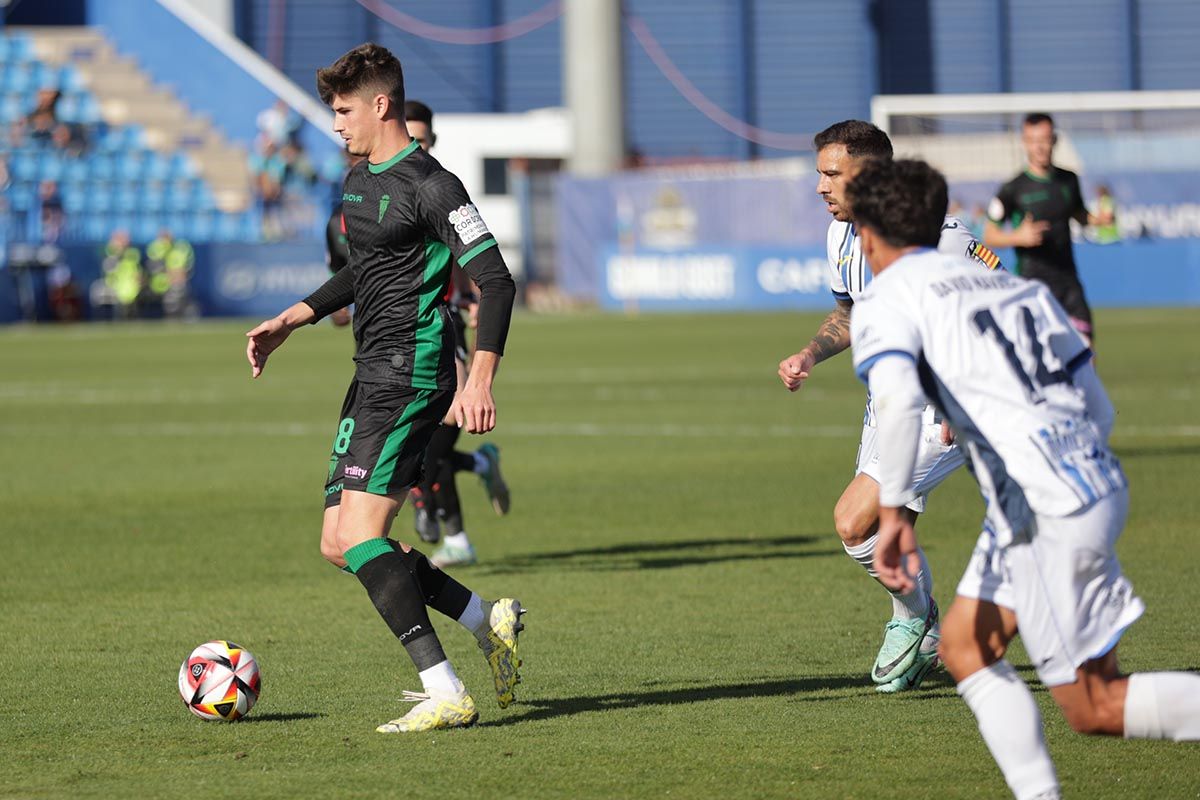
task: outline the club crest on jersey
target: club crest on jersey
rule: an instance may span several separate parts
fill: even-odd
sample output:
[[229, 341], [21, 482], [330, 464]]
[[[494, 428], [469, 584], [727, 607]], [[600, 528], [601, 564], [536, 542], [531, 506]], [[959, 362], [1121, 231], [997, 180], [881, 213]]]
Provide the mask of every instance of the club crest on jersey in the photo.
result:
[[390, 203], [390, 195], [384, 194], [380, 199], [378, 217], [377, 223], [381, 223]]
[[475, 205], [471, 204], [465, 204], [450, 212], [447, 219], [454, 227], [461, 241], [465, 245], [470, 243], [489, 233], [488, 229]]

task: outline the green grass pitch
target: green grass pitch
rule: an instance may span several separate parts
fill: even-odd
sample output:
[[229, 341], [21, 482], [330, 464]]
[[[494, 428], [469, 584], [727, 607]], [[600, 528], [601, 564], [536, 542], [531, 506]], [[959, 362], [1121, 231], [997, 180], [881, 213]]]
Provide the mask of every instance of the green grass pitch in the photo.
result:
[[[412, 667], [356, 581], [327, 566], [317, 553], [321, 491], [353, 348], [348, 332], [323, 326], [298, 332], [253, 382], [243, 357], [245, 322], [17, 329], [0, 332], [0, 427], [4, 441], [0, 505], [4, 562], [0, 574], [0, 797], [461, 798], [1000, 798], [1009, 796], [971, 717], [943, 671], [915, 695], [879, 696], [867, 677], [890, 608], [887, 596], [841, 553], [830, 510], [853, 469], [864, 396], [845, 355], [820, 367], [800, 395], [788, 395], [775, 376], [777, 362], [807, 341], [821, 315], [592, 316], [517, 317], [497, 386], [500, 446], [515, 501], [511, 515], [497, 518], [471, 476], [462, 479], [466, 518], [482, 562], [455, 574], [485, 596], [516, 595], [529, 609], [519, 701], [503, 712], [494, 705], [485, 664], [465, 630], [435, 616], [443, 641], [482, 711], [477, 728], [429, 735], [378, 736], [375, 725], [402, 714], [401, 689], [419, 689]], [[1118, 552], [1149, 610], [1121, 644], [1125, 669], [1200, 669], [1200, 544], [1200, 412], [1200, 310], [1101, 311], [1098, 366], [1120, 413], [1113, 442], [1132, 480], [1132, 514]], [[1091, 739], [1074, 735], [1039, 686], [1049, 743], [1069, 797], [1200, 797], [1200, 745]], [[262, 667], [264, 694], [248, 720], [234, 724], [203, 723], [185, 710], [175, 688], [178, 665], [196, 644], [228, 637], [254, 652]], [[937, 595], [945, 609], [978, 530], [983, 507], [965, 471], [937, 490], [918, 529], [935, 572]], [[1027, 680], [1034, 676], [1018, 646], [1012, 659]], [[407, 509], [395, 531], [411, 539]]]

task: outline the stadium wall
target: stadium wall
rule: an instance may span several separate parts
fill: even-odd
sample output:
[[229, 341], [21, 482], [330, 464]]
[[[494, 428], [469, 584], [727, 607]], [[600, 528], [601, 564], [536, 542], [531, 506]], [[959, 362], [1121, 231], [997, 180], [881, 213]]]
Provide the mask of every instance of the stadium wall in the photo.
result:
[[[1180, 0], [922, 0], [625, 0], [626, 14], [640, 18], [665, 55], [700, 94], [686, 97], [665, 75], [626, 25], [623, 42], [628, 135], [631, 152], [654, 159], [729, 159], [794, 155], [796, 151], [764, 146], [731, 133], [700, 107], [705, 99], [734, 118], [764, 130], [806, 138], [836, 119], [866, 116], [873, 93], [986, 93], [1006, 91], [1200, 89], [1200, 2]], [[444, 112], [516, 112], [562, 104], [560, 24], [557, 20], [514, 38], [503, 38], [495, 26], [527, 17], [548, 5], [546, 0], [292, 0], [237, 0], [238, 35], [311, 93], [313, 71], [362, 41], [375, 40], [394, 50], [405, 64], [409, 94]], [[400, 28], [387, 21], [390, 8], [424, 24], [441, 26], [442, 33]], [[446, 30], [474, 39], [470, 46], [436, 40]]]

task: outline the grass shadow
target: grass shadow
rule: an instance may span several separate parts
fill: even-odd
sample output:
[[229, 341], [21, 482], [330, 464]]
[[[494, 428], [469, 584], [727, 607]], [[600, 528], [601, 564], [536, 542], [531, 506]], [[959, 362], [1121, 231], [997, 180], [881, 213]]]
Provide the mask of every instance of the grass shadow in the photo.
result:
[[286, 722], [324, 718], [325, 714], [318, 712], [273, 712], [256, 715], [252, 714], [237, 721], [237, 724], [244, 724], [274, 722]]
[[842, 550], [829, 548], [814, 549], [808, 545], [831, 540], [829, 536], [794, 535], [778, 537], [736, 537], [626, 543], [603, 547], [511, 555], [501, 563], [485, 564], [478, 570], [485, 573], [503, 574], [548, 568], [588, 570], [670, 569], [686, 566], [781, 558], [807, 558], [840, 554]]
[[549, 699], [532, 699], [518, 702], [515, 707], [531, 709], [526, 713], [481, 723], [481, 727], [501, 726], [533, 722], [586, 713], [651, 706], [675, 706], [724, 699], [791, 697], [806, 701], [836, 700], [859, 694], [875, 694], [867, 676], [856, 674], [766, 680], [754, 682], [626, 692], [589, 696]]
[[1114, 447], [1113, 450], [1119, 459], [1133, 460], [1145, 458], [1150, 459], [1168, 457], [1182, 457], [1200, 455], [1200, 444], [1194, 443], [1182, 443], [1145, 446]]

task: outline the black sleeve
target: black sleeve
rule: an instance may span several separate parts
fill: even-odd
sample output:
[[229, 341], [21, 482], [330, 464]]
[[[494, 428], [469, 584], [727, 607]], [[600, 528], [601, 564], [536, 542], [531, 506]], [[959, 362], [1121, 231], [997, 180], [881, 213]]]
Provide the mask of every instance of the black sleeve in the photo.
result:
[[1072, 207], [1070, 211], [1070, 216], [1086, 225], [1088, 211], [1082, 197], [1082, 192], [1078, 176], [1072, 172], [1069, 177], [1071, 190], [1073, 194], [1071, 201]]
[[480, 293], [476, 349], [503, 354], [510, 322], [516, 286], [494, 239], [460, 181], [451, 173], [443, 171], [434, 174], [420, 185], [417, 195], [417, 213], [432, 236], [446, 245], [457, 262], [479, 287]]
[[1015, 211], [1012, 195], [1012, 182], [1002, 185], [997, 193], [990, 202], [986, 210], [987, 217], [995, 224], [1000, 225], [1011, 219]]
[[334, 210], [326, 227], [327, 263], [331, 272], [337, 273], [349, 262], [349, 249], [344, 220], [342, 213], [342, 206], [338, 205]]
[[336, 273], [320, 287], [302, 301], [313, 309], [315, 316], [312, 322], [314, 324], [326, 316], [351, 304], [354, 300], [354, 279], [353, 270], [343, 269]]

